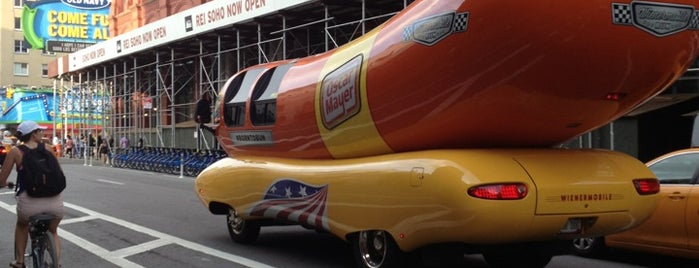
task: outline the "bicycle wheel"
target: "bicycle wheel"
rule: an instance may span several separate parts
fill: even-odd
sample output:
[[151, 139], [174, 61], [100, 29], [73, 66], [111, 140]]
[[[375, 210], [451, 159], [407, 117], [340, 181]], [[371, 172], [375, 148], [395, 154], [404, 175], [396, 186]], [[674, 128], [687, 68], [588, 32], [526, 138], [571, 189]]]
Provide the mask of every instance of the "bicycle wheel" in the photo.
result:
[[58, 264], [56, 258], [55, 246], [55, 242], [52, 233], [47, 233], [44, 237], [44, 239], [40, 240], [37, 246], [36, 254], [34, 259], [34, 268], [57, 268]]

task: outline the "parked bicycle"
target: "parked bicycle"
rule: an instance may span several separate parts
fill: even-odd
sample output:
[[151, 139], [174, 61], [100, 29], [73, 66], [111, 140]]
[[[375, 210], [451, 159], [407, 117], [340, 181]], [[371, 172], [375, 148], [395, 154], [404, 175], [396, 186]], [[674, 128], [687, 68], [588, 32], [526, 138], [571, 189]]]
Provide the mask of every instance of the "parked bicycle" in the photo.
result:
[[227, 156], [225, 152], [221, 150], [204, 150], [198, 151], [194, 149], [171, 148], [153, 147], [146, 147], [142, 148], [132, 148], [121, 150], [115, 153], [112, 159], [113, 167], [143, 170], [164, 173], [175, 174], [184, 173], [183, 175], [195, 177], [204, 169], [215, 162]]
[[[49, 214], [38, 214], [30, 217], [29, 226], [29, 232], [31, 249], [25, 254], [25, 262], [30, 258], [34, 268], [56, 268], [60, 267], [58, 264], [56, 254], [54, 237], [49, 230], [49, 223], [56, 217]], [[14, 188], [14, 183], [8, 183], [8, 188]]]

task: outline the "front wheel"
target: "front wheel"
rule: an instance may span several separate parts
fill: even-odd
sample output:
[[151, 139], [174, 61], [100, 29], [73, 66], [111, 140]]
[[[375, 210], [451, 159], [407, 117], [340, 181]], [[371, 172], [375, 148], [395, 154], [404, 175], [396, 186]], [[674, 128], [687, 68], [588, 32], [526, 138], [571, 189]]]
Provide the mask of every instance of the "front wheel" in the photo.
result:
[[259, 235], [261, 226], [260, 224], [254, 221], [246, 221], [244, 218], [240, 217], [234, 209], [229, 209], [227, 216], [227, 225], [230, 237], [234, 242], [246, 244], [252, 243], [256, 240]]
[[361, 231], [354, 237], [353, 248], [356, 265], [361, 268], [375, 268], [402, 267], [412, 264], [408, 258], [412, 256], [407, 254], [400, 250], [395, 241], [388, 232], [380, 230], [370, 230], [366, 231]]
[[34, 263], [34, 267], [41, 268], [57, 268], [58, 266], [55, 249], [55, 242], [52, 234], [47, 233], [38, 243], [35, 248], [33, 259]]

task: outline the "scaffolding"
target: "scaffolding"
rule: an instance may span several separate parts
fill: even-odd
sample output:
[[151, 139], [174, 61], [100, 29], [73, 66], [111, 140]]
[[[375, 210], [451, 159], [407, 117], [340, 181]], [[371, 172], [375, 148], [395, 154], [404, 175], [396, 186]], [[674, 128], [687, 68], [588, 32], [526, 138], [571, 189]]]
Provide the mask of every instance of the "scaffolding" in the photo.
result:
[[[228, 78], [243, 69], [257, 64], [304, 57], [331, 50], [357, 38], [379, 25], [409, 5], [414, 0], [319, 0], [308, 4], [261, 17], [256, 17], [252, 21], [231, 25], [227, 28], [193, 36], [177, 42], [151, 48], [147, 50], [60, 76], [54, 84], [61, 100], [58, 108], [65, 127], [60, 136], [64, 138], [68, 135], [77, 138], [91, 134], [97, 134], [110, 141], [110, 146], [117, 146], [122, 135], [128, 138], [132, 146], [146, 146], [172, 148], [208, 149], [214, 144], [212, 135], [198, 130], [193, 115], [197, 100], [205, 93], [212, 94], [215, 104], [218, 91]], [[197, 137], [203, 135], [205, 142], [197, 142]], [[214, 106], [214, 117], [219, 113]], [[76, 113], [75, 117], [66, 115]]]

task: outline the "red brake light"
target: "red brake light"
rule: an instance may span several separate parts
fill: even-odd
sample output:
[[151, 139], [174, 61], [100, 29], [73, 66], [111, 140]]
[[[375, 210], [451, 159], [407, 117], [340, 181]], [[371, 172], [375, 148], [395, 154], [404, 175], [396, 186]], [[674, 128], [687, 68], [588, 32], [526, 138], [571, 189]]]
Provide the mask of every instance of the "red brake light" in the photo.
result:
[[618, 92], [609, 92], [605, 97], [606, 100], [615, 101], [619, 101], [625, 97], [626, 95], [626, 93]]
[[658, 193], [660, 189], [660, 185], [658, 180], [654, 178], [651, 178], [647, 179], [637, 179], [633, 180], [633, 183], [636, 190], [640, 195], [649, 195]]
[[512, 200], [523, 199], [528, 194], [527, 186], [521, 183], [506, 183], [504, 184], [490, 184], [477, 186], [473, 187], [468, 190], [468, 194], [473, 197], [492, 200]]

